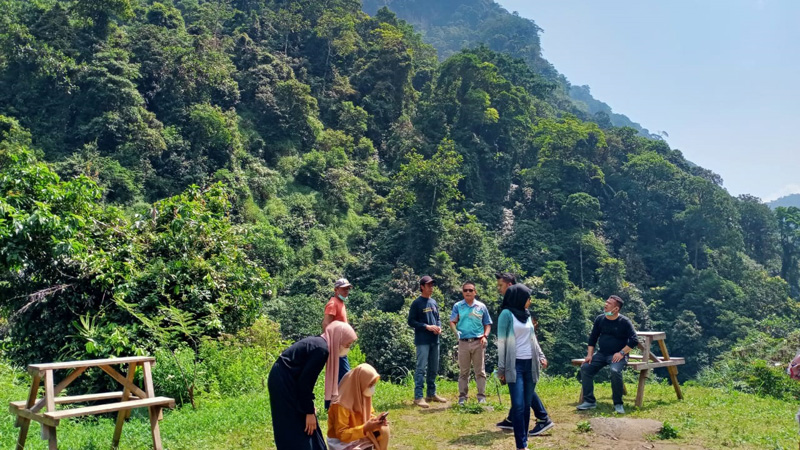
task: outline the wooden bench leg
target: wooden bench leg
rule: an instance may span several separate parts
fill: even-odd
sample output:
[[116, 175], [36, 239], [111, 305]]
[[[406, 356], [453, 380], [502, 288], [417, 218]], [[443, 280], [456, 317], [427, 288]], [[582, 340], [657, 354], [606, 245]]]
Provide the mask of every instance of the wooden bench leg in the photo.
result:
[[649, 373], [649, 369], [645, 369], [640, 371], [638, 387], [637, 394], [635, 402], [635, 407], [642, 407], [644, 394], [645, 382]]
[[683, 400], [683, 396], [677, 377], [677, 366], [668, 366], [668, 370], [671, 381], [676, 393], [678, 400]]
[[154, 407], [149, 407], [149, 415], [151, 427], [151, 431], [153, 439], [153, 445], [154, 450], [163, 450], [160, 434], [159, 423], [159, 418], [162, 408], [158, 406]]
[[17, 444], [17, 450], [22, 450], [24, 449], [31, 421], [30, 419], [23, 418], [18, 416], [17, 420], [19, 423], [20, 430], [18, 439]]
[[48, 450], [58, 450], [56, 428], [47, 426], [48, 442]]
[[625, 384], [623, 382], [623, 395], [628, 395], [627, 388]]
[[[680, 400], [684, 399], [677, 378], [677, 366], [668, 366], [667, 369], [673, 386], [676, 392], [677, 398]], [[670, 358], [668, 350], [666, 344], [663, 340], [659, 340], [658, 344], [663, 357], [665, 360], [669, 360]]]

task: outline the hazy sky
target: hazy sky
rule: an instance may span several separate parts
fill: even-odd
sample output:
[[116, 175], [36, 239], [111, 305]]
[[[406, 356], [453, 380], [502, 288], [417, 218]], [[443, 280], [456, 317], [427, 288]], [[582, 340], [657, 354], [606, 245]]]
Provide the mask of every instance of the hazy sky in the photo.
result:
[[688, 159], [721, 175], [729, 192], [734, 195], [748, 193], [770, 200], [789, 193], [800, 192], [800, 87], [800, 0], [496, 0], [504, 7], [536, 22], [544, 31], [541, 38], [544, 56], [575, 85], [590, 85], [593, 96], [653, 132], [667, 131], [671, 147], [681, 150]]

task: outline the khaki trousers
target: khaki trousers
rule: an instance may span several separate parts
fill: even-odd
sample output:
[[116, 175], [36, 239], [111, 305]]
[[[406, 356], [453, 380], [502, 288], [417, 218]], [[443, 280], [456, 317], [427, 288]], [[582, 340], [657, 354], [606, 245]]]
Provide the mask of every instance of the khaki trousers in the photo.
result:
[[459, 398], [467, 398], [469, 381], [470, 368], [474, 369], [478, 393], [477, 399], [485, 398], [486, 377], [485, 366], [485, 350], [480, 340], [474, 340], [469, 342], [460, 340], [458, 344], [458, 362], [460, 371], [458, 383], [459, 391]]

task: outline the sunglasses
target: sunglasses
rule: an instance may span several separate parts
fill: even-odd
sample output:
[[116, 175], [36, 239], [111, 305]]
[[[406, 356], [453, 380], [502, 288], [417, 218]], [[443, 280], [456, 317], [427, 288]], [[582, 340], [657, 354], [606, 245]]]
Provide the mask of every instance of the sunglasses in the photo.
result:
[[476, 290], [472, 289], [464, 289], [461, 291], [466, 292], [473, 292]]

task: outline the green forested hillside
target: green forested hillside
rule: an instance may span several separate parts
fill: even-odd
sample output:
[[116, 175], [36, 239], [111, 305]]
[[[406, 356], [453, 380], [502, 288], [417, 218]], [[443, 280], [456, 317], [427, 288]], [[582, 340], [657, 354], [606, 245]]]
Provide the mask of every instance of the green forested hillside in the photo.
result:
[[509, 12], [493, 0], [442, 0], [434, 2], [420, 2], [413, 0], [364, 0], [364, 10], [372, 15], [385, 6], [410, 23], [423, 34], [423, 40], [438, 50], [440, 58], [446, 58], [460, 51], [464, 48], [485, 45], [491, 49], [524, 60], [534, 72], [553, 83], [554, 97], [560, 108], [576, 115], [582, 119], [597, 122], [603, 129], [612, 126], [634, 128], [644, 137], [660, 138], [622, 114], [614, 113], [609, 105], [593, 97], [588, 86], [572, 86], [564, 75], [559, 73], [554, 66], [542, 57], [540, 36], [541, 30], [532, 20], [521, 17], [515, 12]]
[[[369, 17], [356, 0], [0, 1], [0, 271], [1, 330], [6, 356], [16, 363], [200, 348], [202, 340], [236, 333], [264, 314], [277, 323], [285, 340], [319, 333], [323, 307], [335, 278], [345, 276], [356, 286], [347, 304], [367, 359], [389, 378], [403, 376], [412, 363], [405, 312], [419, 276], [430, 273], [439, 281], [435, 295], [446, 311], [459, 298], [461, 281], [473, 279], [493, 315], [498, 313], [494, 271], [513, 271], [538, 292], [533, 307], [553, 373], [571, 374], [570, 358], [582, 355], [588, 326], [609, 293], [626, 299], [626, 312], [641, 328], [667, 331], [672, 353], [688, 358], [682, 377], [691, 377], [754, 330], [778, 336], [797, 328], [799, 291], [800, 209], [771, 210], [754, 197], [730, 197], [716, 174], [691, 164], [663, 141], [641, 137], [635, 129], [600, 126], [575, 107], [534, 45], [521, 60], [482, 46], [450, 53], [443, 61], [412, 27], [386, 8]], [[443, 346], [443, 375], [452, 373], [448, 344]], [[428, 2], [433, 18], [447, 2]], [[512, 38], [500, 47], [521, 56]]]

